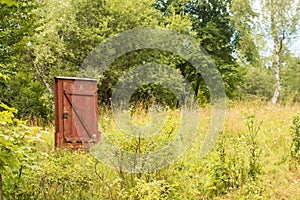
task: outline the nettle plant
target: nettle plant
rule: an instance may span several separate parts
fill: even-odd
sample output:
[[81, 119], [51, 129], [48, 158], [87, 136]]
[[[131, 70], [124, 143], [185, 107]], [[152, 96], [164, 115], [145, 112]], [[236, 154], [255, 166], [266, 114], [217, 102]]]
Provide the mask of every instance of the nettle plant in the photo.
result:
[[291, 128], [292, 130], [292, 137], [291, 154], [292, 158], [293, 158], [300, 163], [300, 114], [299, 114], [293, 117], [293, 124]]
[[38, 154], [33, 154], [36, 150], [37, 143], [41, 143], [42, 141], [39, 128], [31, 128], [26, 126], [24, 122], [17, 119], [13, 116], [18, 112], [15, 108], [11, 108], [8, 106], [0, 102], [0, 200], [3, 196], [2, 184], [3, 186], [2, 179], [5, 174], [17, 174], [16, 179], [12, 180], [14, 185], [13, 189], [15, 194], [17, 194], [18, 186], [18, 182], [21, 178], [22, 174], [22, 170], [25, 168], [37, 169], [38, 167], [35, 163], [36, 158]]

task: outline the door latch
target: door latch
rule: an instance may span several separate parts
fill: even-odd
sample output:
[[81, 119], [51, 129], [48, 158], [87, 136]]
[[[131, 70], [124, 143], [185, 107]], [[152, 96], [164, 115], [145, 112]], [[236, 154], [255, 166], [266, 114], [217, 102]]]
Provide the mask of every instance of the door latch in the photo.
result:
[[67, 119], [69, 114], [70, 113], [66, 112], [64, 113], [63, 113], [62, 117], [63, 119]]

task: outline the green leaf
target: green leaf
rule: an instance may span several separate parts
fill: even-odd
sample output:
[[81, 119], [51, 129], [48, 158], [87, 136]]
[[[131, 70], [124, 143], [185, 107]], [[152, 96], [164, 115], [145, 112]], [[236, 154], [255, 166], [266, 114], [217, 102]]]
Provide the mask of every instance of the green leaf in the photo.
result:
[[0, 3], [1, 4], [5, 4], [10, 7], [13, 6], [14, 6], [18, 7], [18, 3], [12, 0], [1, 0]]

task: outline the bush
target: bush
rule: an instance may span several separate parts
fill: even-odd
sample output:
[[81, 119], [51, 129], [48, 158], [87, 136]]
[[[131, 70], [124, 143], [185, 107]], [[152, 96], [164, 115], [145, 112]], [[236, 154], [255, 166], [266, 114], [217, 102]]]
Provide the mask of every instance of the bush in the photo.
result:
[[[19, 183], [24, 169], [27, 168], [31, 170], [34, 170], [38, 168], [36, 161], [39, 154], [37, 151], [36, 147], [38, 143], [42, 142], [41, 138], [40, 129], [32, 127], [31, 128], [24, 125], [24, 122], [17, 119], [13, 116], [17, 113], [17, 109], [11, 108], [4, 104], [0, 102], [0, 109], [1, 107], [0, 116], [0, 177], [0, 181], [4, 180], [4, 195], [13, 195], [14, 197], [18, 196], [19, 190], [20, 192]], [[1, 194], [2, 196], [2, 188], [0, 188]], [[2, 187], [2, 182], [0, 184]]]
[[0, 97], [5, 104], [17, 109], [20, 112], [14, 113], [16, 117], [23, 120], [27, 120], [31, 122], [35, 122], [35, 124], [41, 125], [48, 124], [52, 118], [52, 105], [50, 95], [45, 92], [45, 88], [36, 80], [30, 75], [19, 72], [12, 77], [8, 80], [0, 84]]
[[300, 164], [300, 116], [299, 114], [293, 117], [293, 124], [291, 128], [292, 130], [292, 137], [291, 154], [292, 158], [299, 162]]
[[251, 97], [258, 97], [265, 100], [269, 100], [272, 98], [274, 91], [274, 82], [273, 78], [272, 73], [266, 69], [262, 68], [249, 67], [247, 70], [246, 80], [244, 85], [242, 86], [241, 91], [248, 99], [249, 95]]

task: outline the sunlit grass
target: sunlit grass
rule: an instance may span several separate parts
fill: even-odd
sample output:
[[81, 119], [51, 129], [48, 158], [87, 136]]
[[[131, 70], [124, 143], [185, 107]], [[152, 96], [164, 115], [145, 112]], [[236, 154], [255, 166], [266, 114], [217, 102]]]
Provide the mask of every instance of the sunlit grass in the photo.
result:
[[[112, 168], [101, 160], [97, 160], [87, 152], [58, 150], [54, 150], [54, 127], [49, 127], [42, 133], [46, 143], [41, 146], [40, 151], [44, 153], [38, 161], [41, 169], [34, 171], [24, 168], [23, 180], [18, 182], [20, 190], [14, 191], [14, 185], [17, 181], [16, 176], [6, 174], [4, 188], [12, 193], [16, 192], [22, 195], [56, 199], [64, 199], [70, 197], [77, 199], [179, 199], [300, 199], [300, 166], [291, 156], [292, 133], [291, 129], [293, 118], [300, 110], [300, 104], [288, 105], [272, 105], [267, 102], [259, 101], [252, 101], [248, 102], [227, 102], [224, 127], [219, 141], [212, 151], [200, 158], [199, 154], [211, 119], [211, 106], [199, 107], [199, 125], [196, 136], [188, 146], [188, 150], [180, 157], [172, 162], [167, 166], [150, 173], [140, 173], [132, 174], [120, 171], [118, 167]], [[141, 104], [133, 110], [129, 110], [126, 121], [116, 121], [116, 113], [108, 109], [100, 108], [99, 115], [99, 130], [116, 146], [126, 152], [147, 154], [163, 148], [176, 138], [182, 115], [181, 110], [163, 109], [164, 115], [160, 116], [155, 110], [150, 116], [150, 110], [145, 110]], [[253, 126], [261, 126], [254, 139], [256, 146], [252, 146], [247, 125], [250, 115], [254, 121]], [[137, 132], [130, 126], [124, 129], [119, 123], [131, 121], [136, 126], [146, 127], [144, 132]], [[255, 159], [259, 168], [252, 168], [252, 176], [249, 171], [251, 159]], [[151, 121], [160, 120], [162, 125], [156, 132], [155, 124], [151, 127]], [[255, 147], [256, 157], [251, 157], [251, 149]], [[160, 117], [155, 120], [155, 115]]]
[[[260, 154], [258, 159], [261, 166], [261, 173], [258, 186], [248, 186], [245, 184], [238, 190], [233, 190], [221, 198], [238, 199], [242, 196], [246, 196], [248, 191], [253, 187], [253, 191], [258, 189], [254, 187], [260, 187], [261, 193], [251, 197], [258, 198], [276, 198], [281, 196], [284, 198], [292, 199], [300, 196], [300, 176], [299, 167], [291, 167], [290, 154], [290, 147], [292, 138], [291, 133], [292, 118], [300, 111], [300, 105], [296, 104], [292, 105], [272, 105], [267, 102], [257, 101], [251, 102], [229, 102], [227, 106], [226, 117], [223, 134], [226, 138], [226, 154], [230, 156], [235, 155], [241, 164], [246, 165], [249, 154], [245, 137], [247, 133], [246, 122], [246, 117], [250, 115], [255, 116], [256, 122], [261, 122], [261, 127], [257, 136]], [[198, 157], [199, 151], [208, 127], [211, 116], [210, 106], [199, 108], [200, 118], [200, 125], [198, 130], [198, 134], [194, 142], [184, 156], [162, 172], [168, 174], [171, 172], [172, 180], [178, 178], [176, 180], [185, 184], [177, 186], [185, 191], [187, 196], [191, 195], [196, 198], [199, 192], [199, 198], [205, 197], [206, 190], [209, 184], [208, 180], [211, 167], [216, 158], [214, 152], [210, 153], [203, 158]], [[144, 114], [142, 109], [137, 109], [133, 116], [134, 120], [142, 120], [144, 124], [150, 119]], [[110, 121], [111, 127], [105, 130], [112, 133], [116, 128], [116, 124]], [[183, 170], [177, 171], [173, 169], [183, 164]], [[150, 142], [157, 142], [157, 139]], [[109, 119], [113, 118], [110, 114]]]

